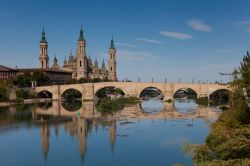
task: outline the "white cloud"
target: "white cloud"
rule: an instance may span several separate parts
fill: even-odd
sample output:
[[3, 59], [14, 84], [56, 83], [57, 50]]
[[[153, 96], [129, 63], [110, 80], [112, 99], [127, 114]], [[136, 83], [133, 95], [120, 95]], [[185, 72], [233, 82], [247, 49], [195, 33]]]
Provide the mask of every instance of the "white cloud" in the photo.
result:
[[203, 22], [199, 20], [191, 19], [192, 20], [188, 20], [187, 23], [189, 26], [198, 31], [204, 31], [208, 32], [212, 31], [212, 28], [207, 25]]
[[248, 20], [242, 20], [238, 22], [234, 23], [237, 25], [249, 25], [250, 23], [250, 19], [246, 19]]
[[117, 56], [120, 61], [143, 61], [154, 60], [158, 60], [159, 58], [151, 53], [149, 52], [136, 51], [124, 50], [120, 50], [116, 52], [120, 56]]
[[218, 53], [228, 53], [236, 51], [235, 49], [221, 49], [216, 51]]
[[127, 43], [122, 43], [116, 42], [115, 45], [119, 46], [132, 47], [132, 48], [137, 47], [135, 45]]
[[178, 39], [182, 39], [182, 40], [186, 39], [190, 39], [194, 36], [187, 34], [182, 33], [167, 31], [160, 31], [159, 33], [163, 36], [170, 37]]
[[157, 44], [161, 44], [163, 42], [161, 41], [152, 39], [144, 38], [136, 38], [136, 40], [144, 41], [144, 42]]

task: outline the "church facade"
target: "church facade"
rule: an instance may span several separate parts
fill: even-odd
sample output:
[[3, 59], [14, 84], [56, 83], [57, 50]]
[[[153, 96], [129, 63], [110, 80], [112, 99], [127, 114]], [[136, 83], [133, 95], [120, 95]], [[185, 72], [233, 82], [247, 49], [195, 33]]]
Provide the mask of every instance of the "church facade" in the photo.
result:
[[42, 36], [40, 43], [40, 56], [39, 54], [40, 68], [43, 69], [47, 69], [55, 71], [59, 71], [72, 72], [72, 78], [77, 79], [83, 78], [86, 79], [93, 79], [98, 78], [102, 80], [106, 80], [117, 81], [116, 64], [116, 49], [114, 45], [114, 41], [112, 37], [111, 41], [108, 54], [108, 67], [105, 63], [103, 59], [100, 68], [97, 60], [95, 60], [93, 64], [91, 57], [87, 57], [86, 50], [86, 41], [83, 34], [83, 30], [81, 27], [79, 38], [77, 44], [77, 48], [76, 55], [73, 55], [72, 50], [67, 60], [66, 57], [64, 61], [64, 62], [61, 68], [59, 64], [58, 63], [57, 59], [55, 56], [53, 65], [49, 68], [48, 44], [46, 40], [45, 33], [43, 29]]

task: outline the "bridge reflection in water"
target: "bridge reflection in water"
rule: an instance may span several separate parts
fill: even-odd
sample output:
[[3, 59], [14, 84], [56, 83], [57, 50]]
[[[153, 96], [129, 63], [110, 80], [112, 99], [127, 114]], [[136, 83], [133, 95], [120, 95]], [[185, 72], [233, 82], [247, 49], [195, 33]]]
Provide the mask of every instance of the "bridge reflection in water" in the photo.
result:
[[[114, 119], [124, 120], [135, 119], [174, 119], [183, 118], [187, 119], [194, 118], [201, 118], [208, 122], [212, 118], [217, 118], [220, 113], [216, 108], [200, 106], [191, 101], [187, 100], [184, 103], [181, 99], [174, 103], [170, 103], [157, 101], [154, 101], [162, 104], [160, 110], [153, 112], [155, 113], [147, 112], [143, 106], [144, 102], [133, 106], [126, 107], [122, 110], [112, 114], [104, 116], [107, 120]], [[43, 120], [43, 115], [47, 115], [60, 116], [69, 117], [76, 118], [74, 117], [93, 119], [102, 119], [103, 115], [96, 111], [95, 107], [93, 102], [83, 102], [80, 108], [72, 111], [68, 109], [59, 102], [53, 102], [50, 106], [46, 108], [37, 106], [32, 113], [34, 120]], [[185, 104], [184, 107], [186, 111], [188, 107], [188, 102], [191, 107], [191, 111], [183, 112], [181, 107], [179, 106]], [[40, 115], [41, 119], [36, 116]], [[152, 102], [151, 100], [147, 102]]]
[[[152, 113], [150, 112], [144, 111], [145, 107], [144, 103], [138, 104], [133, 106], [125, 107], [124, 109], [113, 114], [104, 116], [95, 110], [94, 102], [88, 102], [80, 103], [80, 107], [76, 107], [76, 109], [67, 109], [67, 104], [58, 102], [52, 102], [52, 103], [32, 105], [28, 111], [25, 111], [25, 114], [30, 116], [30, 121], [34, 124], [40, 126], [41, 130], [41, 135], [42, 151], [46, 162], [50, 145], [51, 130], [54, 129], [54, 133], [57, 138], [60, 131], [59, 129], [63, 127], [65, 132], [69, 134], [73, 138], [77, 138], [78, 142], [79, 150], [82, 160], [86, 154], [87, 150], [87, 140], [89, 133], [96, 132], [100, 129], [100, 125], [103, 130], [108, 130], [109, 134], [109, 143], [110, 143], [112, 152], [114, 152], [117, 138], [117, 122], [125, 124], [132, 121], [136, 121], [140, 122], [140, 120], [145, 119], [151, 119], [152, 121], [155, 119], [169, 120], [176, 119], [194, 119], [198, 118], [202, 119], [207, 123], [209, 123], [215, 119], [220, 115], [220, 111], [215, 111], [210, 107], [201, 107], [195, 104], [192, 105], [193, 111], [183, 112], [177, 109], [181, 109], [178, 105], [179, 100], [175, 104], [162, 102], [159, 110]], [[9, 113], [15, 117], [19, 114], [17, 107], [10, 107]], [[190, 123], [189, 126], [193, 126]]]
[[[74, 111], [70, 111], [59, 102], [54, 102], [47, 108], [42, 107], [38, 107], [32, 112], [32, 116], [34, 121], [41, 121], [43, 124], [41, 129], [42, 131], [41, 138], [42, 136], [42, 146], [45, 158], [47, 158], [49, 147], [49, 128], [54, 127], [56, 136], [58, 136], [58, 130], [59, 126], [64, 125], [65, 131], [69, 133], [72, 138], [76, 136], [78, 140], [79, 150], [81, 156], [83, 159], [87, 151], [87, 140], [89, 132], [93, 130], [97, 131], [100, 124], [105, 125], [102, 127], [108, 127], [109, 133], [109, 138], [112, 151], [114, 151], [116, 139], [116, 125], [117, 121], [124, 123], [128, 122], [133, 119], [133, 120], [152, 119], [150, 120], [159, 119], [167, 120], [172, 119], [194, 119], [198, 118], [202, 119], [206, 122], [209, 123], [214, 120], [220, 115], [220, 111], [213, 110], [216, 108], [198, 106], [191, 102], [192, 107], [190, 112], [188, 111], [184, 113], [178, 106], [181, 100], [174, 104], [170, 103], [164, 103], [163, 101], [159, 111], [154, 113], [148, 112], [143, 111], [143, 103], [133, 106], [126, 107], [122, 110], [110, 115], [103, 117], [103, 115], [96, 111], [95, 107], [93, 102], [86, 102], [82, 103], [82, 107]], [[46, 120], [46, 116], [51, 118], [51, 116], [55, 118], [53, 120]], [[52, 123], [47, 123], [51, 121], [55, 121]], [[64, 122], [67, 118], [68, 122]], [[187, 124], [190, 126], [193, 124]], [[187, 105], [184, 106], [187, 108]], [[62, 120], [62, 123], [59, 122]]]

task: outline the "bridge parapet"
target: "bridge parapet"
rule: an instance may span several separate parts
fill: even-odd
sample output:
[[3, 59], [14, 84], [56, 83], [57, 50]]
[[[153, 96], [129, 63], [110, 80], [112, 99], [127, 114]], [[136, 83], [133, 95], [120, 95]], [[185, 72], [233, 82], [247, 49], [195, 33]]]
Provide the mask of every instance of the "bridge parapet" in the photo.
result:
[[35, 93], [39, 93], [43, 91], [47, 91], [51, 93], [52, 95], [52, 99], [55, 100], [60, 100], [62, 95], [65, 91], [70, 89], [74, 89], [78, 91], [82, 94], [82, 99], [85, 100], [92, 100], [95, 98], [95, 94], [101, 89], [107, 87], [113, 87], [121, 89], [125, 94], [127, 96], [132, 96], [139, 97], [143, 90], [150, 87], [156, 88], [160, 90], [163, 94], [164, 95], [164, 99], [173, 99], [174, 94], [179, 90], [183, 88], [190, 88], [194, 90], [197, 94], [198, 97], [203, 97], [207, 96], [208, 97], [214, 92], [217, 90], [224, 89], [231, 90], [227, 85], [209, 84], [202, 84], [180, 83], [159, 83], [139, 82], [102, 82], [98, 83], [89, 83], [77, 84], [63, 85], [43, 86], [34, 88]]

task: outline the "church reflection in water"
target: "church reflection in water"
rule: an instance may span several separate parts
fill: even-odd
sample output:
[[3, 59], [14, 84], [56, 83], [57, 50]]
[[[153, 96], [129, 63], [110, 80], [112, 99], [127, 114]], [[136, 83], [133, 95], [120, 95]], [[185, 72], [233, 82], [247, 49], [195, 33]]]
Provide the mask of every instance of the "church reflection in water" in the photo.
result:
[[[47, 121], [44, 120], [41, 124], [41, 135], [42, 149], [45, 161], [46, 159], [47, 161], [48, 151], [49, 153], [50, 135], [50, 130], [54, 128], [54, 132], [56, 136], [57, 137], [58, 137], [59, 131], [59, 127], [63, 126], [66, 133], [70, 133], [69, 134], [72, 138], [76, 137], [78, 141], [79, 151], [81, 158], [85, 158], [84, 157], [87, 151], [87, 140], [89, 132], [93, 130], [97, 130], [99, 125], [97, 120], [93, 119], [88, 119], [79, 117], [75, 117], [70, 121], [66, 122], [64, 121], [55, 123]], [[112, 151], [114, 151], [116, 138], [116, 121], [117, 120], [113, 119], [105, 122], [105, 126], [109, 126], [109, 139]]]
[[[0, 118], [0, 126], [4, 128], [14, 123], [18, 125], [20, 121], [33, 122], [30, 124], [38, 125], [41, 129], [41, 138], [42, 150], [45, 160], [47, 160], [48, 154], [50, 147], [50, 139], [53, 128], [55, 137], [59, 137], [60, 128], [64, 128], [65, 132], [69, 134], [72, 138], [78, 138], [79, 153], [83, 159], [87, 151], [87, 139], [90, 132], [95, 130], [97, 132], [99, 126], [103, 125], [109, 129], [109, 144], [110, 142], [112, 152], [114, 152], [115, 148], [117, 132], [117, 121], [126, 121], [140, 119], [162, 119], [166, 120], [171, 119], [192, 119], [199, 118], [209, 123], [211, 119], [217, 118], [221, 112], [213, 110], [211, 107], [202, 107], [195, 105], [195, 111], [186, 113], [176, 110], [176, 108], [173, 104], [165, 103], [161, 106], [159, 111], [152, 114], [148, 111], [144, 111], [141, 104], [125, 107], [124, 109], [113, 114], [104, 116], [95, 110], [94, 102], [74, 103], [66, 103], [54, 102], [52, 103], [42, 103], [28, 106], [24, 108], [11, 107], [6, 111], [0, 113], [0, 117], [3, 116], [6, 118]], [[24, 109], [24, 111], [20, 111], [20, 109]]]

